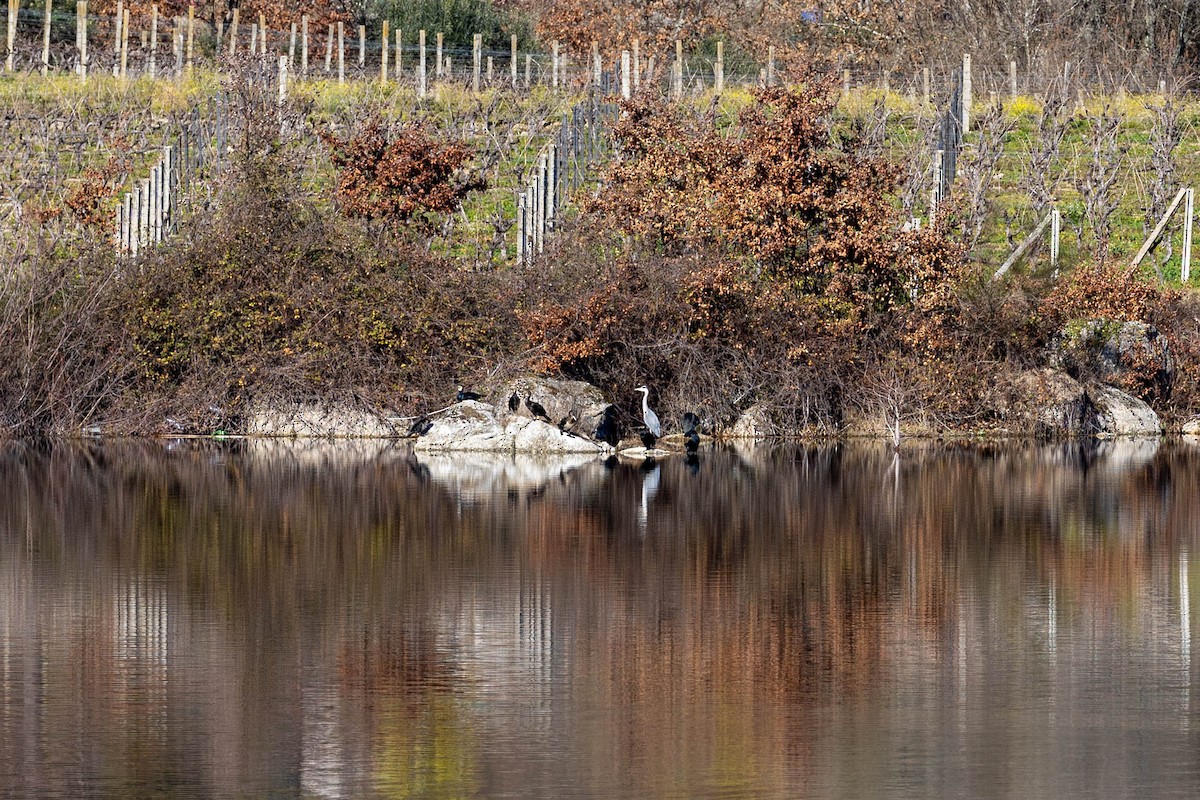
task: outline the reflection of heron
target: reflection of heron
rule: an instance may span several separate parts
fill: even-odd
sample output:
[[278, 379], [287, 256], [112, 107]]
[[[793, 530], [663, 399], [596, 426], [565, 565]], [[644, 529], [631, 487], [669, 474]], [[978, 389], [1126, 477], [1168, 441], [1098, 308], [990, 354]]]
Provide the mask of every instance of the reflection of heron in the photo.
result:
[[642, 418], [647, 432], [641, 436], [644, 445], [648, 450], [654, 447], [658, 438], [662, 436], [662, 429], [658, 416], [648, 405], [648, 386], [635, 387], [636, 392], [642, 392]]
[[649, 458], [642, 464], [642, 470], [644, 474], [639, 512], [639, 527], [644, 531], [647, 521], [649, 504], [658, 491], [661, 473], [661, 468], [653, 458]]

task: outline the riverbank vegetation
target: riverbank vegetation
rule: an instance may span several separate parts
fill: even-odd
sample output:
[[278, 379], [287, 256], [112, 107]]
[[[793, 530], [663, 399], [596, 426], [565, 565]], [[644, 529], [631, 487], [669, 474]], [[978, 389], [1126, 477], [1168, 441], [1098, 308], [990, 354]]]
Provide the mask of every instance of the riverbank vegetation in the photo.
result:
[[[591, 381], [634, 412], [630, 387], [649, 382], [665, 418], [696, 409], [718, 430], [757, 405], [780, 431], [834, 433], [889, 414], [915, 431], [1023, 431], [1021, 374], [1050, 363], [1063, 330], [1080, 320], [1139, 321], [1156, 326], [1174, 355], [1169, 385], [1147, 365], [1126, 365], [1121, 388], [1147, 401], [1173, 426], [1200, 409], [1200, 305], [1178, 282], [1177, 233], [1136, 271], [1127, 259], [1169, 201], [1169, 189], [1196, 178], [1195, 107], [1168, 97], [1088, 101], [1076, 109], [1061, 98], [1017, 99], [978, 114], [955, 193], [930, 225], [925, 149], [933, 112], [902, 95], [840, 94], [822, 79], [797, 76], [788, 88], [742, 90], [669, 105], [647, 96], [625, 104], [613, 135], [619, 155], [529, 265], [517, 262], [509, 234], [514, 194], [564, 102], [549, 92], [520, 97], [494, 89], [480, 96], [445, 88], [436, 100], [419, 104], [400, 87], [302, 86], [282, 105], [267, 87], [236, 74], [221, 84], [232, 138], [228, 167], [186, 211], [172, 240], [133, 259], [113, 252], [111, 222], [121, 169], [104, 170], [121, 151], [119, 140], [85, 158], [96, 191], [55, 214], [28, 215], [0, 287], [0, 428], [16, 436], [44, 432], [202, 433], [239, 430], [254, 406], [315, 398], [404, 416], [443, 406], [457, 381], [486, 389], [529, 370]], [[1046, 207], [1058, 203], [1069, 235], [1059, 264], [1040, 248], [1001, 282], [990, 274]], [[149, 83], [129, 87], [146, 131], [162, 131], [216, 86], [203, 78], [161, 99]], [[73, 110], [103, 108], [106, 88], [62, 89]], [[30, 107], [55, 103], [13, 83], [2, 91]], [[1111, 157], [1121, 180], [1093, 171]]]

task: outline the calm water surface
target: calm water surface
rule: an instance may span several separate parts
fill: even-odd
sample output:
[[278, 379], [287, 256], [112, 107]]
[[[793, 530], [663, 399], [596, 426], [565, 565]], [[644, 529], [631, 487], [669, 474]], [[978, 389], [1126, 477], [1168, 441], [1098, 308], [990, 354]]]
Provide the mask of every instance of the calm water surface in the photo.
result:
[[1080, 446], [917, 447], [900, 455], [867, 445], [706, 452], [696, 465], [672, 458], [648, 470], [640, 464], [415, 456], [401, 446], [158, 443], [0, 448], [0, 797], [94, 797], [1151, 797], [1200, 795], [1200, 698], [1192, 644], [1200, 522], [1200, 447], [1153, 443]]

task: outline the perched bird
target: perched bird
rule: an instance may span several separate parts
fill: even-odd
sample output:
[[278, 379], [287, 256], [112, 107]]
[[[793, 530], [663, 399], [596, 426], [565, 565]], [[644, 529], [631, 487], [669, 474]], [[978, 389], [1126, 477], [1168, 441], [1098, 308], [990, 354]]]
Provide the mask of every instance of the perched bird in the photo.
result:
[[699, 436], [694, 427], [685, 432], [685, 437], [684, 444], [686, 452], [690, 454], [695, 454], [699, 448], [700, 440]]
[[568, 412], [568, 414], [561, 419], [558, 424], [559, 430], [565, 433], [569, 433], [568, 428], [572, 427], [578, 423], [578, 419], [574, 412]]
[[701, 419], [694, 412], [687, 412], [682, 416], [681, 421], [682, 429], [685, 435], [696, 431]]
[[464, 390], [464, 386], [460, 385], [457, 388], [456, 401], [460, 402], [468, 400], [479, 400], [482, 398], [480, 394], [470, 391]]
[[518, 409], [520, 405], [520, 398], [518, 393], [514, 391], [510, 396], [508, 400], [508, 407], [511, 413], [515, 413]]
[[535, 401], [530, 396], [525, 399], [525, 406], [535, 418], [539, 418], [549, 423], [553, 424], [550, 419], [546, 410], [541, 404]]
[[412, 425], [409, 429], [408, 434], [409, 437], [418, 437], [427, 433], [432, 427], [432, 423], [425, 414], [421, 414]]
[[617, 421], [615, 408], [609, 405], [605, 410], [597, 427], [594, 434], [594, 438], [598, 441], [604, 442], [612, 446], [616, 446], [620, 438], [620, 431]]
[[642, 419], [647, 432], [641, 434], [642, 442], [647, 449], [654, 448], [658, 438], [662, 436], [661, 424], [657, 415], [648, 405], [648, 386], [635, 387], [636, 392], [642, 392]]
[[648, 430], [639, 430], [639, 436], [645, 449], [650, 450], [655, 448], [657, 443], [657, 438], [653, 433]]

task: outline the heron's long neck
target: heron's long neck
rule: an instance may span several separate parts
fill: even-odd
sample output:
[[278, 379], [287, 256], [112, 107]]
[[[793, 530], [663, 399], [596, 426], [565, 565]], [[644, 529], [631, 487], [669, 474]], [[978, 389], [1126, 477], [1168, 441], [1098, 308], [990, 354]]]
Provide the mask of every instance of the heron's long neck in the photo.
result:
[[643, 414], [644, 418], [648, 410], [648, 392], [644, 391], [640, 393], [644, 394], [643, 395], [642, 405], [643, 409]]

